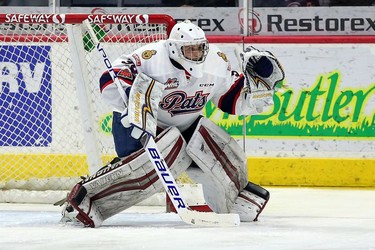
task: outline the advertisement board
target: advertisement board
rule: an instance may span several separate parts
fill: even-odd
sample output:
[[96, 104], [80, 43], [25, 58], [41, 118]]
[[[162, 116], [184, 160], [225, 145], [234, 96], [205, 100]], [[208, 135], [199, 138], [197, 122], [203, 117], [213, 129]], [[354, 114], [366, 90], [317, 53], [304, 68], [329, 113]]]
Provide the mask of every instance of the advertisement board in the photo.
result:
[[0, 45], [0, 61], [1, 77], [0, 100], [0, 137], [0, 146], [9, 146], [26, 147], [30, 146], [39, 147], [48, 146], [52, 140], [52, 94], [51, 71], [50, 46], [29, 46], [7, 45]]
[[[317, 35], [375, 35], [375, 6], [369, 6], [367, 7], [293, 7], [271, 8], [257, 8], [249, 9], [248, 14], [248, 22], [249, 34], [266, 36]], [[238, 35], [245, 34], [243, 30], [244, 24], [244, 9], [240, 7], [217, 8], [211, 7], [171, 7], [167, 8], [149, 7], [66, 7], [59, 7], [59, 13], [112, 13], [151, 14], [168, 14], [178, 21], [189, 19], [198, 25], [205, 31], [207, 35]], [[1, 13], [47, 13], [50, 11], [48, 7], [0, 7]]]

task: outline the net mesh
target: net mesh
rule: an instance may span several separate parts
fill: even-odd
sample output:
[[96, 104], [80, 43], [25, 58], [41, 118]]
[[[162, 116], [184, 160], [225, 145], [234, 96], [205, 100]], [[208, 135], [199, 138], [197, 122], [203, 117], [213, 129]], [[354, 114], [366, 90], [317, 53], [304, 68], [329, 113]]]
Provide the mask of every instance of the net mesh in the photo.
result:
[[[10, 190], [53, 191], [70, 190], [81, 177], [89, 174], [87, 147], [84, 137], [86, 126], [82, 114], [72, 60], [73, 55], [68, 42], [67, 25], [79, 26], [81, 31], [88, 82], [86, 88], [92, 113], [93, 133], [97, 139], [97, 148], [104, 164], [115, 156], [111, 133], [111, 109], [100, 100], [98, 79], [105, 69], [100, 56], [95, 50], [90, 37], [81, 22], [88, 16], [71, 14], [64, 15], [64, 20], [69, 20], [70, 24], [64, 23], [53, 14], [51, 21], [37, 22], [37, 18], [30, 23], [20, 22], [25, 19], [10, 18], [8, 16], [0, 15], [0, 66], [1, 74], [0, 97], [0, 189], [0, 201], [13, 201], [14, 197], [6, 195]], [[129, 22], [130, 18], [126, 19], [127, 23], [111, 22], [91, 24], [109, 57], [113, 60], [123, 53], [129, 53], [145, 44], [167, 38], [168, 30], [174, 24], [166, 22], [154, 23], [150, 14], [145, 24]], [[61, 21], [56, 24], [56, 19]]]

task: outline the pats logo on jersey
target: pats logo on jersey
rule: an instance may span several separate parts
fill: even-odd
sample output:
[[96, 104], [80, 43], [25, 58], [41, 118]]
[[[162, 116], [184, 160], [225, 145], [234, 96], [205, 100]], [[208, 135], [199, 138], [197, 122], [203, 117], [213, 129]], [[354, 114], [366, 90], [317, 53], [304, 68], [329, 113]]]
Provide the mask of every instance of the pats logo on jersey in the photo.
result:
[[184, 91], [174, 91], [163, 97], [163, 98], [159, 104], [159, 108], [163, 110], [168, 112], [172, 117], [178, 115], [200, 112], [204, 108], [208, 101], [208, 97], [211, 93], [203, 93], [203, 91], [197, 91], [194, 95], [190, 96]]
[[165, 87], [166, 90], [176, 88], [179, 86], [179, 80], [178, 82], [177, 78], [168, 78], [168, 80], [163, 84], [167, 87]]

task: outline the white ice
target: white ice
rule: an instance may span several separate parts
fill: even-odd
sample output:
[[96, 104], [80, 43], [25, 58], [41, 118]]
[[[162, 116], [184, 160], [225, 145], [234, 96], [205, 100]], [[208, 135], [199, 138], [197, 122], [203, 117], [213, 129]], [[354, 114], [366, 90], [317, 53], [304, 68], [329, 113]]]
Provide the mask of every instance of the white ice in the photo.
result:
[[63, 249], [103, 249], [107, 250], [116, 249], [151, 249], [155, 250], [182, 249], [219, 249], [285, 249], [289, 250], [296, 249], [327, 249], [332, 250], [375, 249], [375, 190], [340, 189], [298, 188], [268, 188], [271, 193], [271, 199], [261, 216], [259, 222], [243, 223], [238, 227], [223, 228], [209, 227], [204, 228], [187, 225], [180, 221], [178, 215], [164, 213], [164, 207], [134, 207], [109, 219], [99, 228], [84, 228], [59, 224], [60, 214], [60, 208], [52, 205], [20, 204], [0, 204], [0, 250], [27, 249], [48, 249], [52, 250]]

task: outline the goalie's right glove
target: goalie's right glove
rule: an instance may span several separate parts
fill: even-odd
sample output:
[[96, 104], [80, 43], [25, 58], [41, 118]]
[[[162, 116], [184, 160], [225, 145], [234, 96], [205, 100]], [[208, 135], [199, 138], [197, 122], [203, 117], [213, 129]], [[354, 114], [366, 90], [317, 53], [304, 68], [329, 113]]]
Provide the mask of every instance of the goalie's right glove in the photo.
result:
[[143, 130], [131, 124], [130, 123], [128, 117], [128, 109], [126, 108], [121, 114], [121, 122], [124, 127], [128, 129], [131, 129], [131, 131], [130, 135], [135, 139], [139, 140], [145, 133]]
[[273, 105], [273, 96], [276, 85], [284, 79], [284, 72], [278, 60], [274, 56], [273, 54], [267, 51], [261, 51], [251, 46], [242, 53], [240, 55], [242, 62], [242, 67], [245, 77], [245, 81], [243, 91], [244, 97], [252, 111], [248, 113], [261, 113], [264, 107]]

